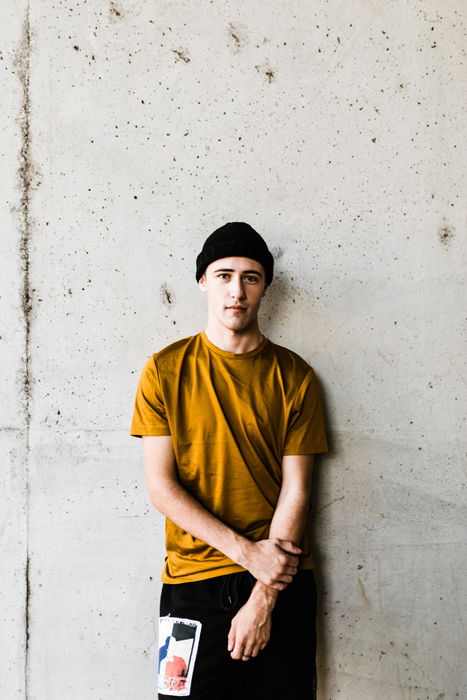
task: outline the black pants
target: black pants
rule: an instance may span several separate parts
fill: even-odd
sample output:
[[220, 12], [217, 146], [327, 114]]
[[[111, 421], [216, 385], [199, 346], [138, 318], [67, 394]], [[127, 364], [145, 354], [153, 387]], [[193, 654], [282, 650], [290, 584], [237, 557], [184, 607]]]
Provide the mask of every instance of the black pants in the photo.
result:
[[[283, 700], [290, 697], [296, 700], [316, 700], [316, 638], [315, 634], [316, 596], [315, 582], [312, 570], [300, 570], [285, 590], [280, 592], [273, 612], [271, 637], [265, 649], [254, 658], [245, 661], [232, 659], [227, 649], [227, 637], [232, 619], [248, 598], [255, 581], [248, 571], [216, 577], [198, 582], [163, 585], [160, 604], [161, 623], [159, 644], [160, 678], [179, 677], [167, 694], [162, 691], [169, 686], [159, 687], [159, 699], [170, 698], [177, 695], [188, 697], [192, 700], [262, 700]], [[198, 637], [196, 622], [201, 623], [201, 629]]]

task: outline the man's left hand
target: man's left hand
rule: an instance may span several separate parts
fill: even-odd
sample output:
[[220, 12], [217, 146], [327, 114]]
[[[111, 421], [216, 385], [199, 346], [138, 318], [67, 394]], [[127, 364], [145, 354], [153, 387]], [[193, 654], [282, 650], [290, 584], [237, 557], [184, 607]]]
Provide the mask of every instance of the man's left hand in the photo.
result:
[[271, 616], [276, 598], [275, 591], [269, 596], [260, 593], [257, 585], [249, 599], [237, 613], [232, 620], [228, 638], [228, 649], [233, 659], [247, 661], [252, 657], [256, 657], [261, 650], [265, 648], [269, 640], [271, 631]]

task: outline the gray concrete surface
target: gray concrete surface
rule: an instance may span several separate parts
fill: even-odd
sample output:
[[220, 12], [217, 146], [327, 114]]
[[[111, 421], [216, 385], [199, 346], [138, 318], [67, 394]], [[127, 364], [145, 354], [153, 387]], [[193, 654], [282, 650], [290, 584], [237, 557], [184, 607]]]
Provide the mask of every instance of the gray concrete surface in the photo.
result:
[[194, 259], [207, 233], [228, 220], [247, 220], [267, 238], [277, 257], [277, 275], [263, 309], [263, 331], [273, 340], [297, 350], [316, 368], [325, 395], [332, 452], [321, 460], [315, 481], [314, 541], [319, 560], [320, 700], [444, 700], [467, 697], [467, 540], [466, 529], [464, 284], [466, 212], [466, 5], [458, 0], [359, 0], [187, 2], [4, 0], [0, 62], [2, 93], [0, 355], [3, 371], [0, 432], [1, 638], [0, 696], [4, 700], [148, 700], [155, 697], [156, 626], [164, 524], [147, 500], [139, 441], [128, 436], [137, 379], [147, 356], [172, 341], [202, 329], [206, 311], [194, 279]]

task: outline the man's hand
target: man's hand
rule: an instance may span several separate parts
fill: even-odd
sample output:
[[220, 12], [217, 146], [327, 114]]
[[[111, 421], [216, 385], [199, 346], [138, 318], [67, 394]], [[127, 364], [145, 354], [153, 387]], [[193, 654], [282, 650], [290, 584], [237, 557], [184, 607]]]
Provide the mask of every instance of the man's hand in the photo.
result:
[[292, 581], [297, 569], [299, 561], [298, 556], [302, 550], [291, 541], [278, 538], [272, 538], [255, 542], [249, 542], [245, 548], [243, 560], [238, 562], [245, 568], [258, 580], [264, 584], [280, 591], [285, 589], [288, 583]]
[[257, 656], [260, 651], [265, 648], [269, 640], [271, 631], [271, 615], [278, 595], [276, 591], [257, 583], [253, 589], [249, 599], [237, 613], [232, 620], [228, 638], [228, 649], [233, 659], [246, 661], [250, 658]]

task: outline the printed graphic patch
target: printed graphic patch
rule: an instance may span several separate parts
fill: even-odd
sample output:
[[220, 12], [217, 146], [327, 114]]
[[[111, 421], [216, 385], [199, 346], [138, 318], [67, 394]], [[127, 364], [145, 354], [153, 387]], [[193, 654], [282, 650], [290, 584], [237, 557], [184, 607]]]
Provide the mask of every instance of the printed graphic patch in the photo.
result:
[[197, 653], [200, 634], [202, 625], [199, 621], [169, 616], [159, 617], [159, 650], [158, 673], [158, 693], [176, 696], [186, 696], [190, 695], [192, 677]]

